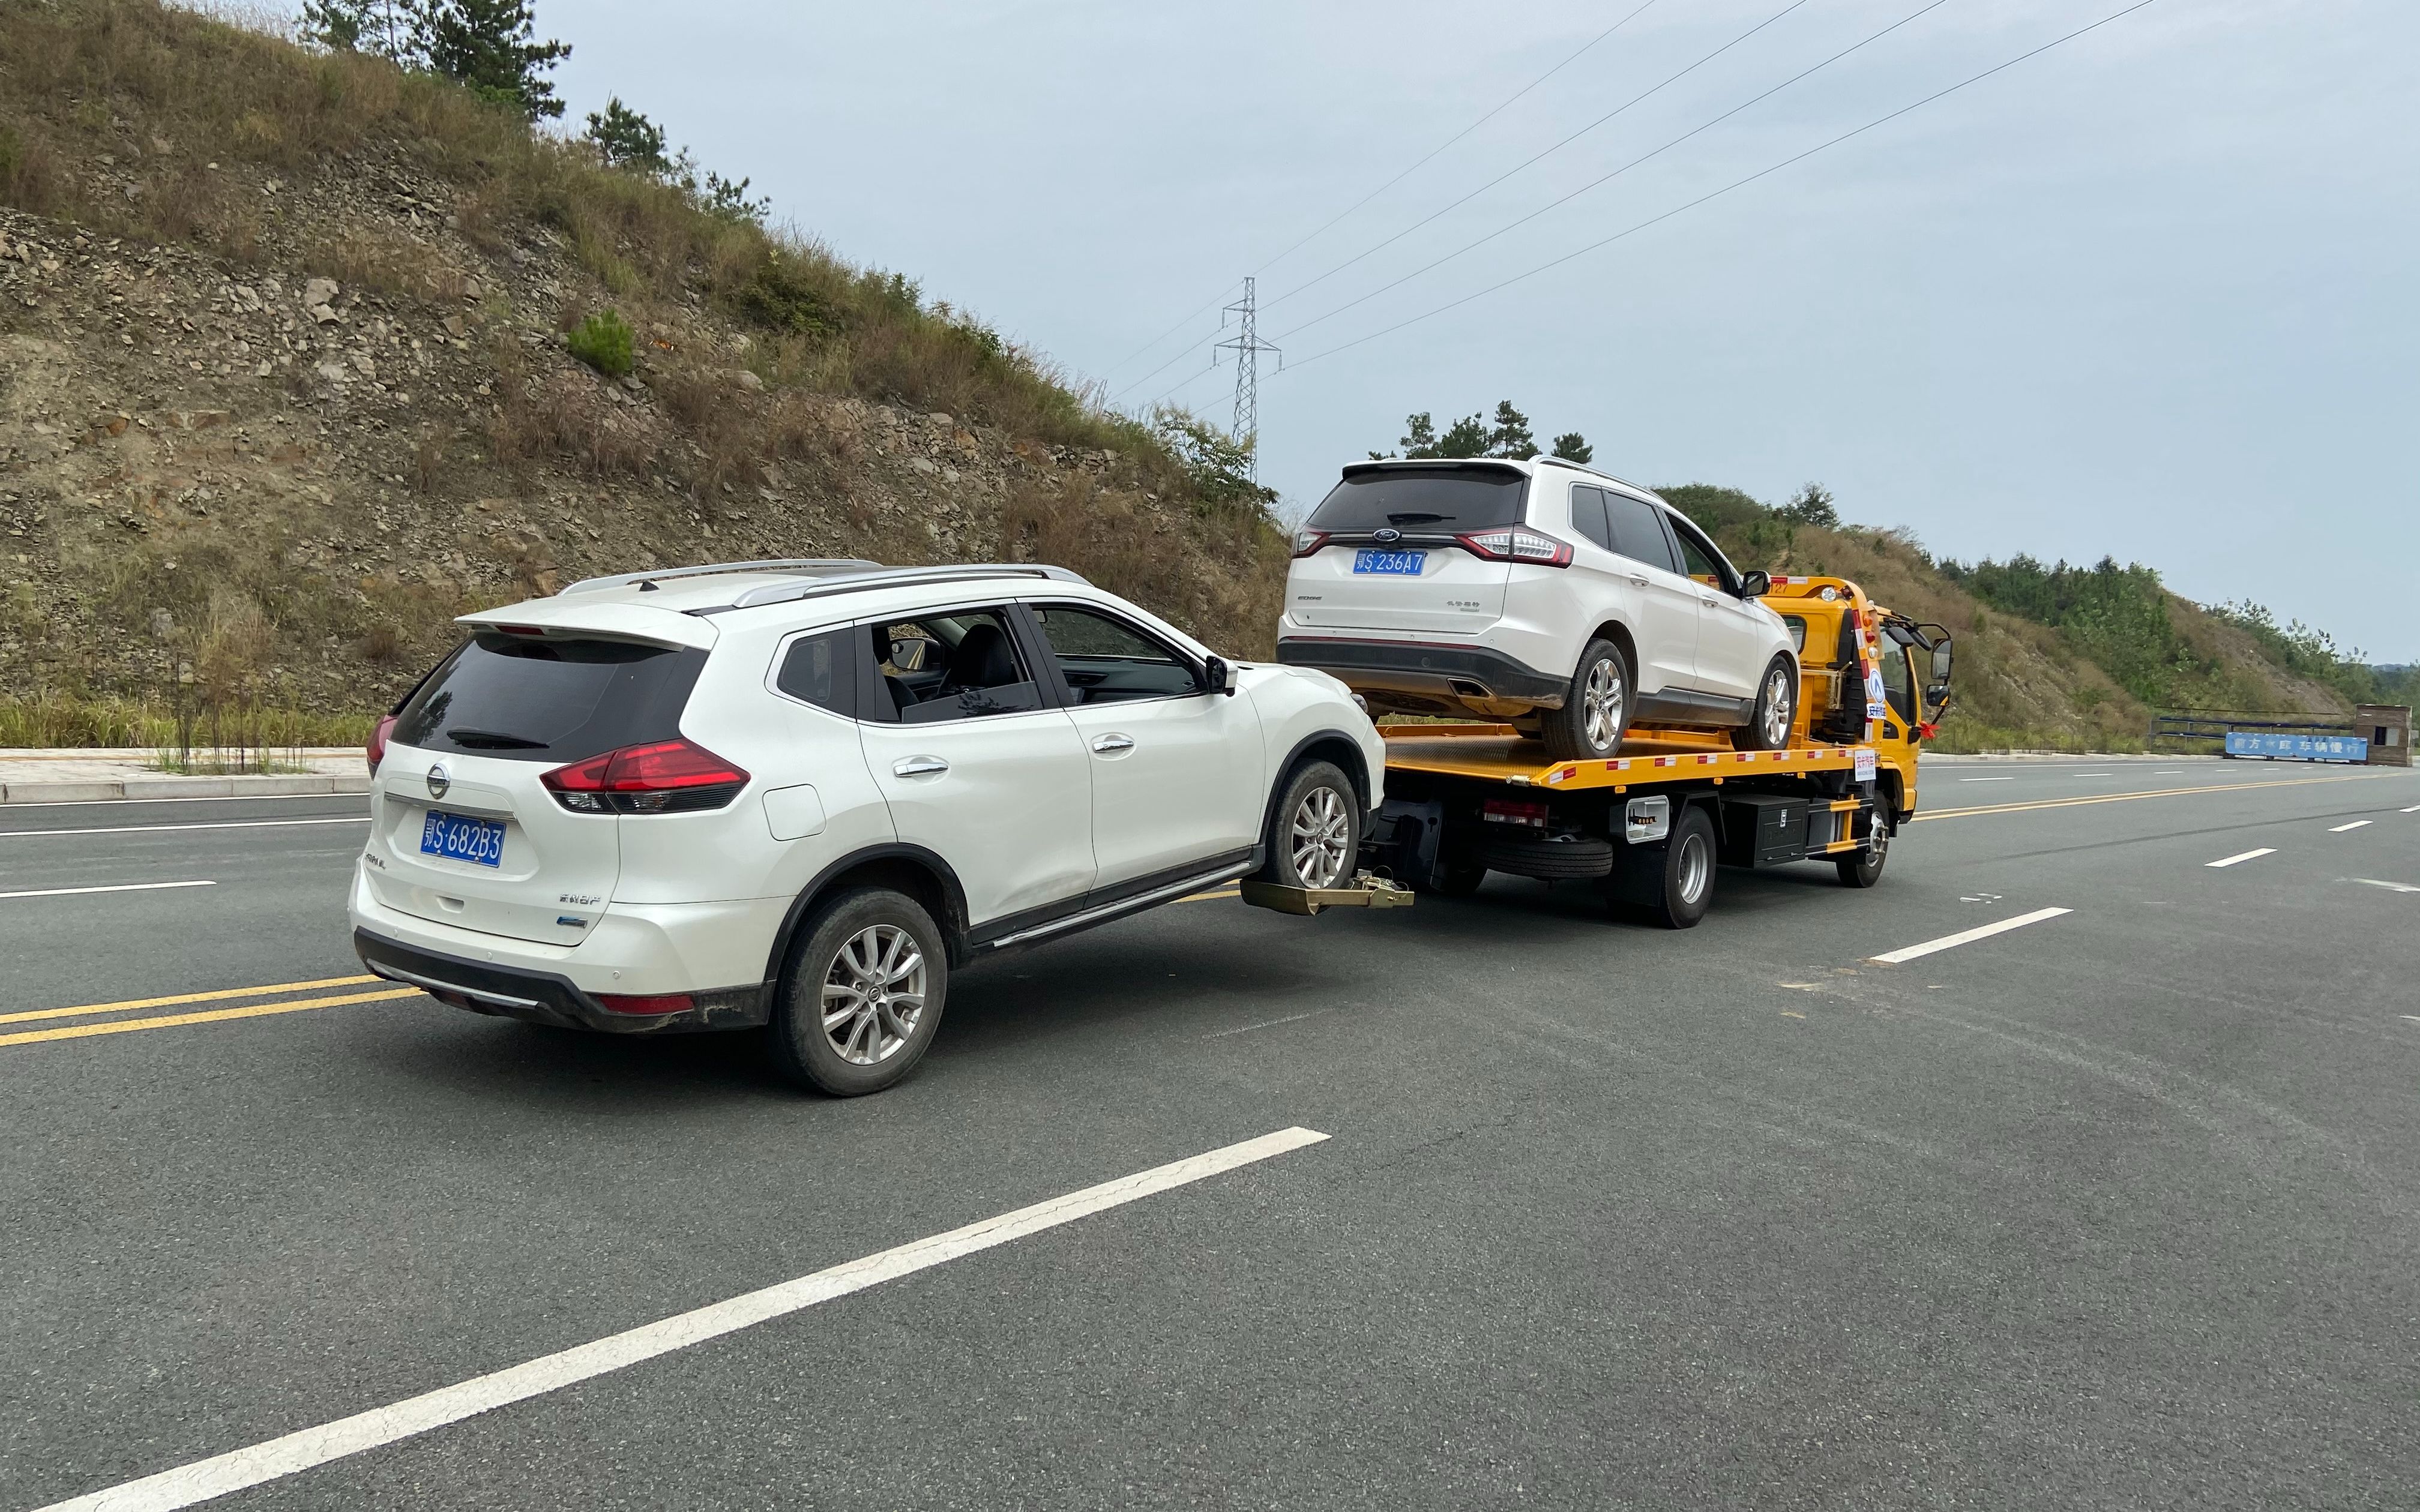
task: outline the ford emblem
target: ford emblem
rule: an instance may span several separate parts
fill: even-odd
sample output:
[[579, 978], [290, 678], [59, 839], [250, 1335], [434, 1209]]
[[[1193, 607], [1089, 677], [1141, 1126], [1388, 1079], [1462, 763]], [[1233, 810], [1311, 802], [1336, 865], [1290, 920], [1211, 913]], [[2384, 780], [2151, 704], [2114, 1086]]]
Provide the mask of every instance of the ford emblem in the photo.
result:
[[1372, 538], [1375, 543], [1386, 544], [1396, 542], [1402, 538], [1402, 531], [1392, 528], [1382, 528], [1373, 532]]
[[433, 798], [442, 798], [450, 789], [450, 777], [442, 764], [430, 766], [426, 776], [426, 783], [428, 794]]

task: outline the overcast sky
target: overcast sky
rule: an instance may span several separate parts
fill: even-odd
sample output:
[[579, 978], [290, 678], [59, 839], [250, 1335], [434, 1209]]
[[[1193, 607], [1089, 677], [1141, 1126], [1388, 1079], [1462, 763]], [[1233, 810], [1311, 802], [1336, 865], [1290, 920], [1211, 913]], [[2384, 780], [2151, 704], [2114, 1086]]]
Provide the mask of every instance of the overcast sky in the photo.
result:
[[[2411, 573], [2420, 554], [2420, 7], [2404, 0], [2165, 0], [1744, 188], [1457, 309], [1339, 351], [1333, 349], [1598, 241], [2121, 8], [2128, 0], [1952, 0], [1679, 147], [1392, 290], [1331, 312], [1607, 173], [1927, 5], [1908, 0], [1660, 0], [1308, 246], [1287, 249], [1639, 8], [1640, 0], [1508, 5], [1225, 0], [886, 0], [882, 5], [540, 0], [540, 28], [577, 48], [558, 77], [574, 120], [616, 92], [725, 173], [750, 175], [784, 220], [854, 261], [902, 270], [1078, 376], [1106, 379], [1128, 406], [1172, 396], [1225, 422], [1233, 369], [1205, 372], [1222, 304], [1257, 270], [1264, 335], [1286, 353], [1262, 371], [1263, 475], [1298, 510], [1318, 500], [1342, 462], [1394, 445], [1412, 409], [1448, 420], [1512, 398], [1543, 437], [1580, 429], [1607, 471], [1645, 483], [1721, 482], [1774, 501], [1819, 478], [1853, 521], [1910, 527], [1939, 554], [2140, 559], [2196, 600], [2258, 599], [2382, 660], [2420, 660]], [[1760, 31], [1535, 164], [1313, 286], [1305, 285], [1786, 10]]]

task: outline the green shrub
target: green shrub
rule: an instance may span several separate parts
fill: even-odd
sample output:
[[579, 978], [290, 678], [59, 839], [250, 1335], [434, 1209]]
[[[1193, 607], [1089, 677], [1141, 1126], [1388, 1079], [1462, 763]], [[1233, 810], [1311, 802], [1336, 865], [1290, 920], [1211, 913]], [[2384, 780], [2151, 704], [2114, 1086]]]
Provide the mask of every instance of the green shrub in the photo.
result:
[[567, 347], [571, 355], [607, 377], [618, 378], [630, 372], [634, 364], [634, 332], [614, 310], [609, 309], [587, 316], [568, 335]]
[[731, 303], [741, 317], [765, 328], [818, 340], [836, 334], [842, 324], [839, 314], [824, 291], [814, 285], [799, 261], [774, 252], [760, 262], [749, 281], [733, 294]]

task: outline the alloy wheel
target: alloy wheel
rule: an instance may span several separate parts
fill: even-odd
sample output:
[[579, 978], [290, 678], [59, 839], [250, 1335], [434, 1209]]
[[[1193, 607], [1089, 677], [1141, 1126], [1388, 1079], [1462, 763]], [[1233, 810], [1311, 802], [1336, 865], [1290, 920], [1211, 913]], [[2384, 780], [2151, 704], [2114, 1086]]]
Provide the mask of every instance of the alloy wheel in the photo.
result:
[[1769, 674], [1764, 693], [1762, 735], [1768, 748], [1780, 748], [1788, 740], [1792, 715], [1789, 676], [1786, 669], [1776, 666]]
[[1590, 669], [1582, 687], [1582, 715], [1584, 733], [1590, 748], [1604, 752], [1615, 745], [1616, 733], [1621, 727], [1626, 697], [1621, 672], [1612, 658], [1601, 658]]
[[925, 1008], [926, 966], [921, 948], [908, 931], [893, 924], [874, 924], [851, 936], [836, 952], [824, 976], [821, 995], [821, 1028], [835, 1053], [850, 1064], [876, 1065], [898, 1052], [912, 1036]]
[[1311, 788], [1298, 803], [1290, 825], [1290, 849], [1294, 871], [1304, 886], [1317, 889], [1333, 887], [1342, 879], [1348, 861], [1347, 849], [1350, 839], [1350, 822], [1344, 800], [1335, 788], [1324, 785]]

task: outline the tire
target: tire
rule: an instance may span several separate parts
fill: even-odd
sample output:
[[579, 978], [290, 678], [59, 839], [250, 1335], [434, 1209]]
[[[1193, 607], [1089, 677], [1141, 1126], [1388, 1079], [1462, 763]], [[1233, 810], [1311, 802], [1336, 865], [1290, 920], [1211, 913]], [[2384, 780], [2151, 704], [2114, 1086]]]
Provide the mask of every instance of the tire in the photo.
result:
[[1714, 826], [1703, 808], [1693, 804], [1675, 819], [1664, 851], [1661, 885], [1652, 895], [1647, 910], [1665, 927], [1677, 930], [1695, 927], [1706, 914], [1713, 894], [1716, 867]]
[[776, 1060], [784, 1073], [801, 1085], [839, 1098], [881, 1091], [908, 1076], [933, 1041], [943, 1011], [949, 967], [941, 933], [923, 904], [906, 894], [878, 887], [845, 890], [819, 905], [806, 925], [783, 972], [770, 1033]]
[[1633, 671], [1621, 649], [1609, 640], [1595, 638], [1584, 649], [1568, 688], [1562, 709], [1540, 711], [1540, 735], [1552, 760], [1606, 759], [1618, 754], [1637, 702]]
[[1735, 750], [1777, 749], [1787, 747], [1797, 712], [1798, 686], [1791, 659], [1785, 656], [1775, 656], [1761, 677], [1748, 728], [1730, 734]]
[[1264, 860], [1256, 879], [1281, 886], [1312, 888], [1339, 887], [1350, 883], [1358, 864], [1361, 815], [1358, 793], [1352, 780], [1334, 764], [1317, 760], [1296, 768], [1284, 784], [1264, 836]]
[[1606, 839], [1582, 836], [1564, 841], [1507, 837], [1492, 839], [1482, 843], [1478, 857], [1485, 869], [1543, 880], [1590, 879], [1606, 877], [1615, 869], [1616, 846]]
[[1877, 814], [1871, 845], [1851, 856], [1838, 858], [1835, 863], [1841, 885], [1854, 888], [1871, 887], [1878, 882], [1886, 861], [1891, 833], [1890, 822]]

